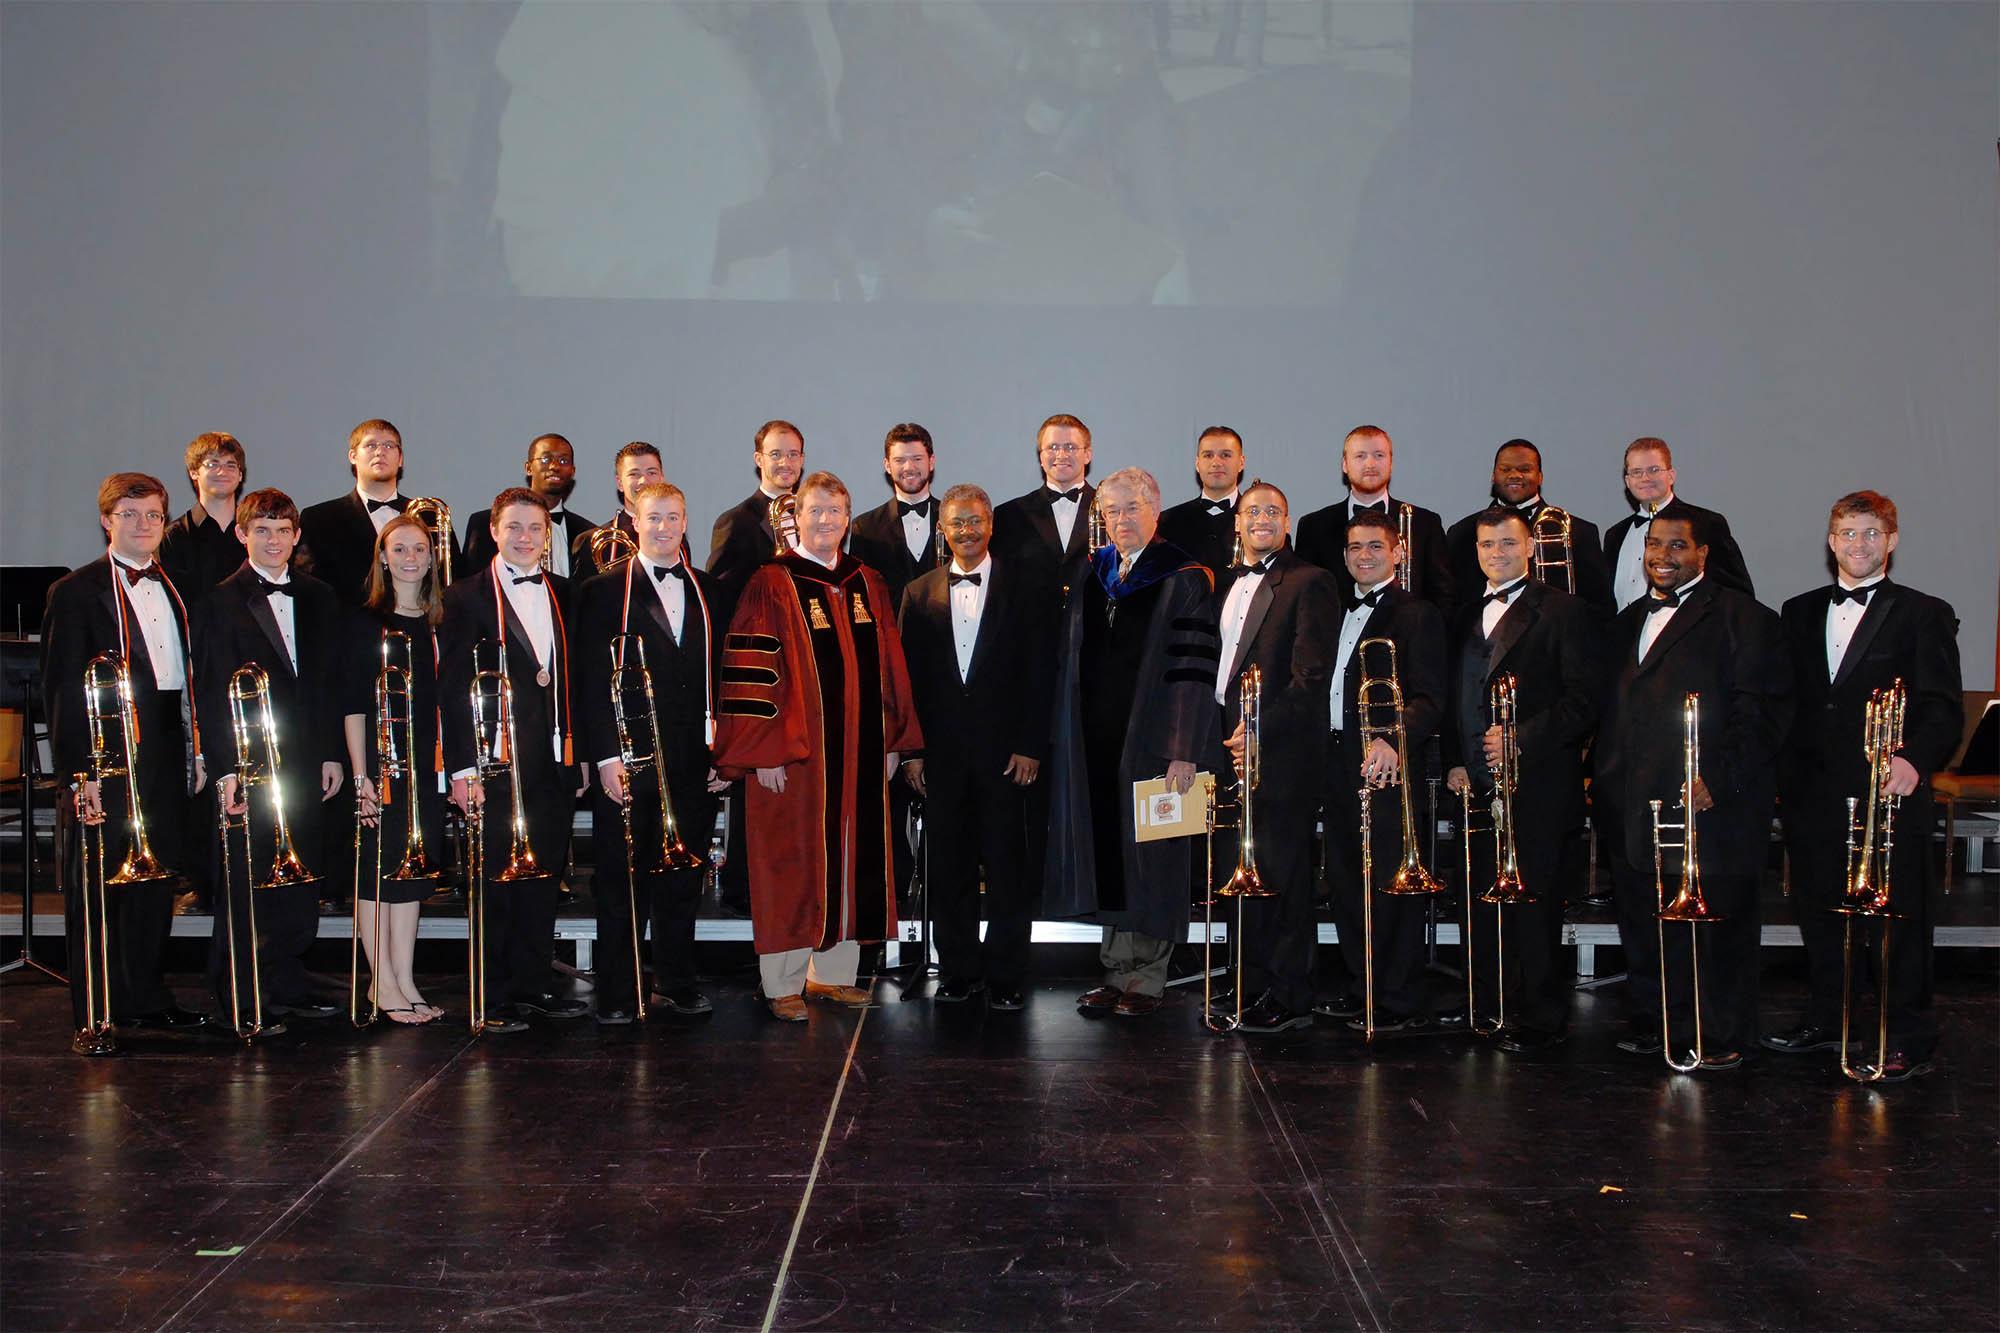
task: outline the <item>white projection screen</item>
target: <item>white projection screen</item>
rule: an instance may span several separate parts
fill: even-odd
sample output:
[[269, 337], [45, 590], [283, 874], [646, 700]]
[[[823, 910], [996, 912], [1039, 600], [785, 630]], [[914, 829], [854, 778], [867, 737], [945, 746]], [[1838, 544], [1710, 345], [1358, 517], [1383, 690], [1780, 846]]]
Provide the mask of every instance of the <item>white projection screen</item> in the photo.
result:
[[938, 437], [941, 481], [975, 480], [1002, 498], [1034, 484], [1033, 428], [1049, 412], [1074, 411], [1095, 429], [1097, 471], [1141, 463], [1185, 495], [1196, 431], [1228, 423], [1301, 513], [1338, 494], [1338, 440], [1364, 420], [1395, 435], [1398, 491], [1455, 519], [1482, 504], [1494, 446], [1523, 435], [1544, 449], [1548, 497], [1600, 522], [1620, 514], [1619, 451], [1639, 434], [1671, 441], [1686, 497], [1731, 515], [1763, 598], [1772, 604], [1824, 577], [1824, 513], [1835, 495], [1868, 485], [1892, 494], [1904, 515], [1897, 574], [1957, 605], [1968, 683], [1992, 679], [2000, 498], [2000, 276], [1996, 276], [2000, 8], [1990, 3], [1040, 3], [970, 0], [725, 3], [10, 3], [0, 13], [0, 561], [72, 564], [95, 554], [94, 483], [110, 469], [155, 470], [186, 500], [179, 453], [197, 432], [228, 429], [247, 444], [251, 479], [313, 502], [346, 487], [346, 430], [378, 414], [404, 430], [411, 492], [443, 494], [464, 515], [516, 478], [530, 437], [556, 429], [579, 446], [578, 510], [608, 514], [611, 453], [631, 438], [658, 443], [700, 530], [751, 488], [750, 433], [770, 416], [801, 423], [811, 464], [840, 471], [872, 505], [886, 426], [916, 419]]

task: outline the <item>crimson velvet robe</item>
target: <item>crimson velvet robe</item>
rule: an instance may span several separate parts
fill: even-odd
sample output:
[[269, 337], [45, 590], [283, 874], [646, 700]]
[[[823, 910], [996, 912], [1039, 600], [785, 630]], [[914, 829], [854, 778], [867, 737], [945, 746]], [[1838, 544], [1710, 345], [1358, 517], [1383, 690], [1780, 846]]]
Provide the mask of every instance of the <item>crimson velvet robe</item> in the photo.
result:
[[[923, 746], [895, 617], [882, 577], [847, 554], [830, 570], [795, 552], [760, 567], [745, 585], [723, 646], [715, 753], [719, 773], [747, 777], [747, 835], [754, 941], [758, 953], [828, 947], [844, 940], [881, 941], [895, 926], [885, 755], [915, 751]], [[786, 790], [773, 793], [754, 780], [753, 769], [784, 767]]]

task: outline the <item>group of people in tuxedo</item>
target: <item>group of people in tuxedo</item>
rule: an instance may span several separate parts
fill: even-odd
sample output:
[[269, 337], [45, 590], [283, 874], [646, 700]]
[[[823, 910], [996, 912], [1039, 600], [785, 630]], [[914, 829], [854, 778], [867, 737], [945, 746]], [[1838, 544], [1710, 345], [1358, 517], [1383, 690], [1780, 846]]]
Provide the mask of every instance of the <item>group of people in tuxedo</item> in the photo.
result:
[[[1826, 536], [1836, 577], [1772, 613], [1759, 603], [1725, 518], [1680, 498], [1669, 445], [1645, 436], [1623, 453], [1630, 512], [1603, 529], [1548, 505], [1537, 447], [1515, 438], [1495, 452], [1488, 503], [1453, 525], [1392, 493], [1394, 443], [1380, 427], [1358, 426], [1341, 444], [1342, 497], [1297, 519], [1278, 485], [1246, 478], [1242, 437], [1216, 426], [1195, 441], [1196, 497], [1170, 507], [1147, 471], [1125, 467], [1092, 484], [1090, 428], [1060, 413], [1036, 432], [1040, 485], [1001, 504], [970, 483], [934, 493], [935, 442], [920, 424], [897, 424], [883, 442], [889, 501], [858, 516], [840, 478], [806, 470], [804, 432], [774, 419], [752, 437], [758, 489], [715, 519], [706, 568], [691, 560], [688, 504], [650, 443], [625, 444], [612, 461], [618, 511], [601, 526], [570, 511], [576, 452], [555, 433], [531, 440], [522, 478], [456, 532], [408, 508], [401, 432], [376, 418], [349, 433], [353, 491], [302, 510], [276, 489], [248, 491], [242, 444], [219, 432], [192, 441], [184, 463], [197, 502], [169, 524], [166, 486], [140, 472], [108, 476], [98, 496], [107, 553], [55, 586], [44, 623], [45, 687], [59, 769], [80, 776], [65, 822], [74, 887], [78, 822], [99, 825], [114, 865], [129, 838], [123, 778], [94, 783], [83, 677], [93, 656], [116, 653], [133, 679], [133, 789], [163, 861], [214, 878], [213, 801], [251, 824], [250, 848], [216, 914], [215, 993], [240, 1003], [247, 960], [223, 941], [279, 837], [361, 887], [372, 1007], [396, 1022], [436, 1020], [409, 967], [425, 880], [375, 878], [415, 843], [443, 854], [447, 802], [481, 830], [484, 865], [514, 869], [484, 886], [485, 1032], [589, 1013], [551, 974], [557, 897], [579, 799], [593, 812], [598, 1023], [711, 1010], [694, 973], [693, 926], [702, 873], [692, 858], [663, 858], [669, 824], [699, 845], [727, 795], [769, 1013], [800, 1022], [810, 1001], [865, 1006], [858, 946], [890, 937], [910, 867], [907, 810], [924, 802], [925, 876], [941, 974], [934, 1000], [1022, 1008], [1032, 921], [1069, 916], [1099, 923], [1104, 979], [1078, 997], [1083, 1013], [1140, 1016], [1158, 1009], [1199, 881], [1195, 838], [1142, 836], [1139, 783], [1178, 797], [1231, 783], [1254, 744], [1258, 871], [1273, 894], [1245, 905], [1243, 1032], [1278, 1033], [1330, 1017], [1375, 1035], [1475, 1031], [1518, 1053], [1563, 1041], [1571, 986], [1561, 967], [1562, 853], [1588, 814], [1607, 846], [1630, 982], [1628, 1050], [1647, 1056], [1695, 1045], [1690, 941], [1701, 932], [1701, 1068], [1734, 1069], [1753, 1047], [1800, 1054], [1838, 1045], [1847, 799], [1866, 794], [1860, 720], [1873, 692], [1903, 682], [1909, 720], [1888, 781], [1897, 796], [1898, 917], [1887, 978], [1893, 1080], [1927, 1071], [1938, 1034], [1930, 998], [1928, 780], [1956, 748], [1962, 703], [1952, 608], [1886, 576], [1899, 536], [1894, 502], [1864, 489], [1833, 504]], [[1468, 909], [1475, 982], [1464, 1006], [1439, 1012], [1424, 983], [1424, 899], [1393, 890], [1431, 750], [1471, 827], [1507, 808], [1522, 899]], [[123, 1026], [199, 1027], [160, 978], [173, 892], [157, 882], [119, 893], [109, 929], [113, 1018]], [[1812, 987], [1807, 1011], [1782, 1032], [1758, 1030], [1759, 896], [1774, 807], [1782, 810]], [[334, 1014], [303, 970], [321, 892], [298, 884], [255, 892], [260, 990], [274, 1020]], [[1714, 923], [1658, 932], [1654, 803], [1695, 825]], [[236, 753], [243, 667], [259, 671], [275, 718], [277, 782], [237, 783], [265, 760]], [[391, 663], [408, 683], [410, 736], [385, 748], [376, 686]], [[1683, 705], [1698, 696], [1699, 778], [1684, 791]], [[1501, 839], [1468, 833], [1472, 884], [1492, 881]], [[1317, 947], [1320, 895], [1330, 897], [1340, 947]], [[78, 991], [78, 1050], [106, 1054], [116, 1038], [86, 1030]], [[1507, 731], [1491, 702], [1503, 679], [1512, 689]], [[505, 714], [473, 703], [504, 681]], [[1257, 715], [1246, 716], [1243, 681], [1256, 670]]]

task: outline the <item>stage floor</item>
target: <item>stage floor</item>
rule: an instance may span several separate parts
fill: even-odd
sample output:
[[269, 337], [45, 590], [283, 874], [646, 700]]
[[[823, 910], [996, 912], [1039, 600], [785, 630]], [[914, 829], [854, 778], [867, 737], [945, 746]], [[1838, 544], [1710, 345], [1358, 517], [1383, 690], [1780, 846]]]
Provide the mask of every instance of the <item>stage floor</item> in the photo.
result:
[[[603, 1030], [587, 1019], [474, 1041], [458, 1023], [357, 1033], [344, 1021], [302, 1025], [252, 1051], [219, 1038], [133, 1037], [124, 1059], [89, 1062], [69, 1055], [65, 991], [13, 975], [0, 992], [0, 1320], [8, 1330], [313, 1328], [666, 1329], [1993, 1328], [2000, 1318], [1995, 1276], [1998, 999], [1986, 962], [1948, 969], [1939, 1001], [1949, 1028], [1938, 1074], [1881, 1091], [1846, 1084], [1827, 1057], [1765, 1058], [1736, 1073], [1685, 1078], [1617, 1050], [1619, 988], [1580, 994], [1572, 1039], [1550, 1059], [1510, 1057], [1455, 1039], [1413, 1039], [1365, 1054], [1357, 1036], [1326, 1025], [1274, 1039], [1212, 1038], [1187, 994], [1150, 1019], [1079, 1018], [1072, 984], [1039, 984], [1023, 1014], [907, 1001], [886, 981], [869, 1011], [815, 1010], [803, 1027], [769, 1022], [742, 981], [717, 982], [712, 1019]], [[1782, 1018], [1797, 990], [1775, 979], [1765, 1011]], [[462, 992], [441, 982], [426, 989], [462, 1015]]]

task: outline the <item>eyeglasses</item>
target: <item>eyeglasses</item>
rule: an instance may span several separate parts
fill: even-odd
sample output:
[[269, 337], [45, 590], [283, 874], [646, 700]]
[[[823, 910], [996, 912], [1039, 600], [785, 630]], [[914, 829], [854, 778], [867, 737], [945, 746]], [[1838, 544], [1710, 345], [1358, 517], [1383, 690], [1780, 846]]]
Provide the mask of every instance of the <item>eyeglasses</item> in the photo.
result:
[[1662, 475], [1667, 469], [1657, 465], [1642, 468], [1634, 467], [1629, 467], [1625, 469], [1623, 474], [1626, 479], [1633, 480], [1648, 479]]
[[944, 522], [942, 526], [953, 532], [966, 532], [980, 530], [987, 526], [986, 517], [975, 515], [956, 518]]
[[1838, 530], [1835, 535], [1843, 542], [1853, 542], [1861, 539], [1871, 544], [1881, 541], [1886, 534], [1880, 529], [1871, 527], [1866, 529], [1854, 529], [1850, 528]]
[[1062, 455], [1081, 453], [1087, 446], [1071, 442], [1061, 442], [1041, 445], [1041, 452], [1045, 454]]
[[142, 527], [161, 525], [166, 521], [166, 515], [160, 511], [145, 511], [133, 509], [113, 510], [110, 516], [123, 522]]
[[242, 465], [233, 458], [223, 456], [207, 458], [201, 462], [200, 467], [203, 471], [211, 473], [227, 471], [238, 472], [242, 471]]

